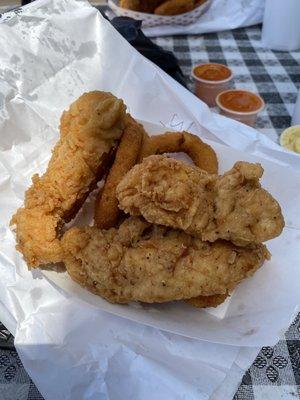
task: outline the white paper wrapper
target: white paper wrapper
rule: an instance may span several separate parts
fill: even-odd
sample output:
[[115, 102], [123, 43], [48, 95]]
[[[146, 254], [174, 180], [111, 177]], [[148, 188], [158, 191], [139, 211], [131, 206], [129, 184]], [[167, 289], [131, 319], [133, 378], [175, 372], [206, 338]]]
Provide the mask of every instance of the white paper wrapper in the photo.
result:
[[[231, 390], [237, 385], [236, 369], [243, 371], [253, 359], [257, 346], [274, 343], [291, 318], [299, 301], [298, 248], [300, 223], [299, 218], [299, 156], [285, 151], [255, 130], [210, 112], [206, 105], [137, 53], [96, 11], [83, 1], [61, 0], [41, 0], [27, 6], [20, 15], [9, 14], [0, 25], [1, 62], [0, 67], [0, 194], [1, 237], [0, 248], [0, 318], [16, 335], [16, 344], [25, 366], [46, 398], [81, 400], [99, 398], [132, 398], [132, 392], [139, 399], [156, 398], [173, 399], [175, 393], [187, 394], [189, 399], [208, 399], [231, 370], [234, 377]], [[75, 285], [62, 274], [44, 276], [40, 271], [28, 272], [22, 258], [15, 250], [14, 236], [8, 226], [11, 215], [22, 203], [25, 190], [30, 183], [30, 176], [35, 172], [44, 172], [50, 155], [50, 151], [58, 136], [59, 117], [64, 109], [83, 92], [96, 89], [107, 90], [124, 99], [131, 113], [137, 118], [146, 121], [148, 129], [186, 129], [212, 141], [221, 161], [221, 171], [229, 168], [236, 159], [255, 161], [259, 156], [266, 169], [264, 184], [281, 202], [288, 226], [282, 236], [268, 244], [274, 258], [252, 278], [242, 283], [225, 309], [214, 314], [194, 309], [183, 304], [144, 307], [128, 305], [124, 307], [112, 306]], [[100, 310], [106, 310], [142, 323], [210, 342], [192, 340], [140, 325], [123, 318], [115, 317]], [[234, 368], [241, 346], [254, 346], [255, 351], [246, 357], [243, 367]], [[65, 288], [66, 292], [50, 282], [49, 277]]]

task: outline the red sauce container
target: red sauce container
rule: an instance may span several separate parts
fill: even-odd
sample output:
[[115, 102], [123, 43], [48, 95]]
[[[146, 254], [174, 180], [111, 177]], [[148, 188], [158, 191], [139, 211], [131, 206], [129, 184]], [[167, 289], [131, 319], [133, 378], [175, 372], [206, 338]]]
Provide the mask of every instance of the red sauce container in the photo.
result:
[[237, 120], [250, 126], [254, 126], [256, 122], [258, 113], [264, 109], [265, 105], [264, 100], [257, 94], [244, 90], [228, 90], [220, 93], [217, 97], [216, 102], [222, 114], [230, 118]]
[[233, 76], [232, 70], [223, 64], [211, 63], [197, 65], [193, 68], [192, 75], [195, 80], [195, 92], [197, 96], [209, 106], [212, 107], [216, 106], [216, 98], [219, 93], [229, 88], [230, 82], [232, 80]]

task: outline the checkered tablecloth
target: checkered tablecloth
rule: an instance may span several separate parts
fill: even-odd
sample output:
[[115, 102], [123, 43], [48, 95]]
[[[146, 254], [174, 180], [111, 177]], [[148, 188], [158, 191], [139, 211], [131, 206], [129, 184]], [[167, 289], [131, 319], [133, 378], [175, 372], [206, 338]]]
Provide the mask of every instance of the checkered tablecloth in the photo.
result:
[[[297, 88], [300, 84], [300, 52], [275, 52], [264, 49], [260, 42], [260, 26], [213, 34], [209, 34], [202, 36], [184, 36], [157, 38], [156, 43], [176, 54], [188, 82], [189, 89], [193, 90], [193, 83], [190, 78], [191, 69], [194, 64], [208, 61], [225, 63], [233, 69], [235, 76], [234, 83], [236, 87], [249, 89], [260, 93], [267, 105], [265, 109], [258, 118], [257, 128], [276, 142], [281, 131], [290, 125], [290, 120], [297, 94]], [[234, 400], [295, 400], [300, 397], [300, 313], [283, 338], [275, 347], [266, 347], [262, 348], [251, 368], [247, 371], [235, 396]], [[41, 400], [42, 398], [22, 366], [20, 359], [14, 349], [10, 335], [0, 323], [0, 399], [11, 400]]]
[[[236, 394], [233, 400], [295, 400], [300, 398], [300, 313], [296, 319], [285, 334], [285, 338], [279, 341], [277, 345], [273, 347], [263, 347], [252, 365], [244, 376]], [[8, 331], [0, 324], [0, 400], [44, 400], [40, 394], [23, 367], [18, 355], [13, 347], [12, 338]]]
[[164, 48], [174, 52], [185, 75], [190, 90], [194, 91], [194, 84], [191, 78], [191, 70], [193, 65], [208, 61], [226, 64], [234, 71], [234, 84], [236, 88], [248, 89], [259, 93], [264, 99], [266, 103], [266, 109], [258, 116], [257, 129], [269, 136], [272, 140], [277, 141], [280, 134], [284, 129], [290, 126], [291, 117], [300, 85], [300, 51], [290, 52], [272, 51], [264, 48], [261, 42], [261, 26], [252, 27], [217, 33], [212, 33], [201, 36], [196, 35], [158, 38], [153, 40]]

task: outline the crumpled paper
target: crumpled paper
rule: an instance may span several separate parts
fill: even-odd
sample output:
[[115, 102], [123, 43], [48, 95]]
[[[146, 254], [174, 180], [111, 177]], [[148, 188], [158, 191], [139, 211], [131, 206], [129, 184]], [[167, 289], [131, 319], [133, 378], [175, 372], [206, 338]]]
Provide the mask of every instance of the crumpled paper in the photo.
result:
[[[221, 383], [231, 376], [228, 393], [234, 390], [242, 373], [256, 355], [258, 345], [274, 343], [291, 318], [299, 301], [297, 288], [299, 259], [296, 244], [299, 234], [299, 156], [285, 151], [255, 130], [210, 112], [208, 107], [139, 54], [86, 2], [67, 0], [40, 0], [29, 5], [19, 14], [9, 13], [0, 24], [0, 42], [2, 50], [0, 68], [0, 194], [1, 235], [0, 252], [0, 304], [1, 320], [16, 336], [16, 347], [26, 368], [46, 399], [132, 398], [134, 393], [137, 399], [157, 398], [172, 399], [179, 393], [178, 398], [203, 399], [218, 395]], [[230, 167], [234, 159], [254, 160], [260, 156], [266, 169], [264, 184], [281, 200], [288, 226], [282, 237], [269, 243], [274, 259], [251, 279], [242, 283], [235, 293], [223, 316], [191, 308], [186, 305], [168, 305], [141, 308], [124, 306], [123, 319], [102, 311], [105, 307], [99, 304], [100, 298], [91, 295], [95, 302], [86, 303], [88, 293], [81, 295], [78, 285], [74, 291], [40, 271], [28, 272], [25, 264], [14, 248], [14, 235], [7, 226], [12, 214], [22, 203], [25, 190], [33, 173], [45, 170], [53, 145], [57, 139], [59, 118], [63, 109], [82, 93], [94, 89], [107, 90], [124, 99], [130, 112], [137, 118], [146, 121], [149, 130], [159, 127], [177, 130], [187, 129], [212, 142], [221, 160], [221, 170]], [[154, 329], [128, 320], [124, 316], [165, 330]], [[173, 334], [179, 333], [206, 340], [195, 340]], [[185, 314], [194, 318], [186, 330], [187, 319]], [[239, 332], [238, 321], [244, 323]], [[112, 306], [111, 313], [120, 306]]]

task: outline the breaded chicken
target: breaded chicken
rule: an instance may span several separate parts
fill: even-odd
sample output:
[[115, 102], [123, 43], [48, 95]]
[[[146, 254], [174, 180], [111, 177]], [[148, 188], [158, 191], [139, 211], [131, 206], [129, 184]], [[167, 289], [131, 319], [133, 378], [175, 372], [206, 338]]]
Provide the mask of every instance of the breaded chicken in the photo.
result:
[[158, 15], [164, 15], [169, 16], [176, 15], [188, 12], [194, 9], [194, 0], [168, 0], [159, 5], [156, 9], [155, 7], [154, 13]]
[[120, 7], [134, 11], [144, 12], [145, 13], [153, 13], [155, 8], [165, 1], [163, 0], [120, 0]]
[[195, 307], [199, 308], [216, 307], [223, 303], [226, 299], [228, 297], [228, 293], [224, 293], [226, 294], [217, 294], [209, 296], [198, 296], [198, 297], [185, 300], [188, 304], [192, 305]]
[[25, 260], [31, 269], [43, 264], [58, 262], [62, 260], [62, 251], [58, 235], [58, 230], [63, 223], [72, 219], [90, 192], [106, 171], [112, 148], [123, 131], [125, 115], [125, 104], [110, 93], [94, 91], [83, 95], [71, 105], [69, 110], [64, 112], [61, 119], [60, 132], [60, 138], [54, 149], [46, 171], [41, 177], [36, 174], [32, 179], [32, 186], [26, 191], [24, 207], [20, 208], [13, 217], [11, 223], [16, 225], [17, 248], [23, 255]]
[[129, 171], [117, 187], [117, 196], [120, 208], [134, 216], [142, 216], [149, 222], [163, 225], [182, 230], [203, 240], [213, 242], [219, 239], [227, 240], [239, 246], [263, 242], [278, 236], [284, 227], [284, 221], [279, 204], [268, 192], [261, 187], [259, 180], [264, 172], [260, 164], [253, 164], [245, 162], [237, 162], [231, 170], [221, 176], [209, 174], [204, 171], [174, 159], [158, 155], [149, 157]]
[[180, 231], [152, 225], [139, 218], [130, 218], [124, 221], [119, 229], [100, 230], [95, 227], [73, 228], [66, 232], [62, 239], [62, 245], [65, 253], [64, 260], [67, 270], [72, 278], [83, 286], [113, 303], [127, 303], [132, 301], [153, 302], [164, 302], [200, 296], [208, 296], [216, 294], [225, 294], [232, 289], [243, 279], [252, 275], [263, 263], [265, 259], [269, 258], [269, 253], [263, 244], [254, 245], [250, 248], [244, 247], [238, 247], [229, 242], [219, 240], [214, 243], [204, 242], [185, 233]]

